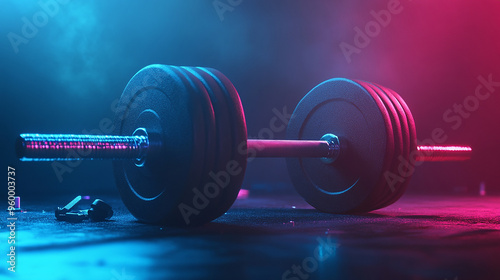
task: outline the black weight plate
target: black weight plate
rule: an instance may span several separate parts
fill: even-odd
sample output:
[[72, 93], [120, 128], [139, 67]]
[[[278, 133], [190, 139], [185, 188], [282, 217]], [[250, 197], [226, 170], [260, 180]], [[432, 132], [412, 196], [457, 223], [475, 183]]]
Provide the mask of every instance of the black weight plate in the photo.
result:
[[[386, 192], [384, 199], [379, 206], [380, 209], [388, 205], [388, 202], [392, 200], [398, 193], [402, 186], [404, 182], [400, 180], [398, 167], [402, 157], [406, 156], [408, 151], [407, 145], [408, 143], [405, 139], [405, 134], [407, 134], [407, 129], [406, 132], [403, 124], [407, 124], [406, 116], [403, 109], [398, 106], [399, 104], [392, 95], [385, 92], [381, 86], [374, 84], [379, 90], [383, 94], [388, 98], [393, 106], [396, 110], [398, 120], [401, 130], [400, 153], [395, 154], [394, 160], [394, 164], [393, 169], [389, 170], [389, 172], [386, 179], [388, 184], [386, 188], [391, 191]], [[389, 182], [390, 180], [394, 180], [393, 183]], [[394, 103], [395, 100], [398, 103]]]
[[219, 206], [217, 202], [217, 195], [211, 195], [220, 189], [213, 186], [211, 188], [206, 186], [211, 182], [210, 172], [217, 169], [217, 137], [215, 111], [212, 102], [212, 98], [201, 80], [190, 72], [186, 67], [173, 67], [174, 71], [178, 71], [180, 77], [185, 80], [194, 92], [198, 93], [204, 106], [203, 116], [206, 134], [205, 139], [199, 139], [198, 143], [205, 146], [205, 153], [204, 168], [201, 177], [200, 175], [201, 183], [195, 188], [200, 192], [196, 195], [193, 189], [193, 192], [190, 199], [191, 203], [183, 202], [190, 207], [195, 206], [195, 197], [203, 202], [203, 207], [192, 207], [197, 210], [188, 216], [188, 212], [184, 211], [185, 225], [197, 225], [209, 222], [214, 219], [213, 214]]
[[370, 200], [370, 196], [376, 189], [383, 179], [383, 174], [392, 158], [394, 146], [390, 117], [381, 100], [375, 93], [367, 90], [359, 84], [351, 80], [338, 78], [326, 81], [312, 89], [300, 102], [294, 112], [288, 126], [287, 139], [317, 140], [327, 133], [333, 133], [339, 137], [341, 145], [341, 153], [337, 161], [331, 164], [325, 164], [320, 159], [308, 158], [287, 158], [288, 169], [293, 183], [297, 191], [309, 204], [322, 211], [332, 213], [356, 212], [364, 208], [363, 204]]
[[[220, 141], [218, 141], [218, 150], [220, 162], [220, 166], [217, 171], [226, 171], [228, 162], [232, 160], [232, 155], [236, 152], [237, 146], [234, 142], [236, 141], [234, 134], [233, 124], [235, 121], [232, 113], [234, 110], [229, 107], [234, 106], [233, 102], [228, 102], [226, 96], [228, 95], [227, 91], [220, 80], [212, 73], [210, 68], [198, 67], [193, 67], [192, 70], [196, 72], [199, 76], [203, 78], [207, 85], [211, 88], [215, 98], [214, 104], [214, 108], [218, 108], [216, 111], [216, 119], [218, 126], [218, 133]], [[227, 202], [228, 193], [223, 193], [221, 196], [223, 202]], [[231, 184], [228, 188], [237, 188], [239, 193], [240, 185], [236, 184], [235, 185]], [[237, 191], [233, 189], [232, 193]]]
[[[411, 167], [415, 167], [412, 162], [411, 156], [413, 152], [416, 152], [417, 148], [416, 128], [415, 123], [413, 117], [409, 108], [403, 99], [393, 90], [388, 88], [383, 88], [389, 93], [393, 95], [403, 109], [405, 113], [407, 121], [408, 129], [408, 138], [409, 142], [407, 146], [409, 150], [409, 159], [408, 163], [410, 163]], [[389, 205], [395, 202], [403, 195], [407, 188], [411, 178], [411, 175], [404, 179], [405, 180], [400, 188], [393, 198], [386, 204]]]
[[[179, 208], [182, 203], [189, 203], [193, 196], [193, 189], [200, 185], [204, 169], [205, 153], [205, 145], [199, 145], [200, 141], [205, 143], [206, 135], [204, 112], [207, 105], [196, 91], [186, 83], [172, 67], [161, 65], [151, 65], [140, 70], [128, 83], [116, 107], [116, 117], [115, 122], [117, 135], [132, 135], [137, 128], [145, 128], [148, 132], [152, 146], [144, 163], [139, 165], [131, 161], [117, 161], [113, 163], [117, 187], [124, 203], [131, 213], [139, 220], [148, 223], [158, 223], [170, 225], [185, 225], [184, 217], [179, 213]], [[159, 148], [154, 143], [163, 143]]]
[[389, 194], [381, 207], [385, 207], [393, 203], [394, 199], [400, 196], [401, 193], [404, 192], [404, 186], [406, 178], [405, 179], [402, 173], [401, 175], [399, 170], [402, 160], [407, 160], [409, 156], [410, 148], [410, 137], [409, 132], [408, 121], [404, 110], [397, 99], [389, 92], [387, 88], [374, 84], [376, 86], [383, 92], [387, 95], [393, 104], [397, 111], [399, 116], [401, 127], [402, 134], [403, 144], [402, 154], [396, 158], [397, 162], [397, 169], [392, 171], [394, 178], [400, 182], [395, 189], [395, 191]]
[[[406, 168], [407, 164], [411, 162], [410, 158], [410, 154], [412, 150], [411, 146], [414, 145], [416, 150], [416, 137], [413, 141], [411, 136], [415, 134], [412, 131], [411, 125], [412, 121], [410, 118], [406, 117], [408, 129], [407, 134], [408, 134], [406, 146], [408, 153], [398, 160], [400, 164], [404, 164], [403, 169]], [[396, 192], [389, 198], [384, 207], [389, 205], [397, 201], [404, 193], [408, 185], [411, 178], [411, 174], [399, 174], [399, 169], [397, 175], [401, 176], [404, 180], [401, 185], [397, 192]], [[406, 116], [406, 111], [400, 102], [403, 99], [394, 98], [401, 106]], [[395, 92], [389, 89], [385, 88], [386, 91], [391, 93], [394, 96], [392, 93], [395, 93]], [[412, 166], [408, 168], [414, 169], [414, 165], [410, 164]], [[408, 170], [404, 169], [403, 173]]]
[[382, 208], [392, 204], [393, 199], [399, 195], [405, 183], [406, 179], [400, 171], [400, 166], [403, 159], [407, 160], [409, 156], [410, 148], [410, 138], [407, 118], [404, 110], [397, 99], [384, 87], [374, 84], [379, 90], [381, 94], [385, 94], [394, 107], [396, 111], [398, 117], [397, 121], [400, 127], [401, 139], [399, 143], [400, 145], [400, 153], [396, 154], [394, 158], [395, 163], [394, 168], [390, 177], [387, 177], [398, 182], [395, 184], [393, 189], [389, 187], [390, 191], [385, 198], [384, 202], [379, 206]]
[[399, 186], [399, 182], [395, 182], [395, 184], [389, 185], [387, 174], [394, 171], [397, 167], [397, 157], [401, 154], [402, 148], [402, 137], [401, 126], [399, 122], [399, 117], [397, 112], [392, 103], [386, 95], [377, 87], [370, 83], [366, 82], [358, 81], [362, 86], [371, 88], [381, 99], [390, 116], [393, 131], [394, 143], [394, 153], [387, 170], [384, 173], [384, 179], [379, 186], [379, 190], [377, 193], [378, 195], [373, 194], [373, 199], [377, 201], [373, 204], [371, 209], [366, 209], [366, 211], [370, 211], [381, 208], [381, 206], [386, 199], [390, 196], [393, 190], [395, 191]]
[[223, 211], [220, 211], [219, 215], [223, 215], [233, 204], [237, 197], [243, 181], [247, 163], [247, 128], [242, 104], [237, 91], [227, 77], [217, 70], [210, 68], [203, 68], [199, 67], [198, 69], [206, 73], [215, 81], [222, 91], [223, 97], [220, 101], [226, 105], [222, 105], [228, 110], [228, 119], [230, 126], [230, 134], [224, 137], [230, 137], [231, 144], [223, 148], [229, 155], [229, 160], [223, 163], [229, 177], [228, 190], [222, 194], [220, 204], [224, 206], [221, 209], [227, 208]]
[[403, 147], [403, 142], [400, 122], [398, 113], [394, 107], [388, 96], [377, 87], [370, 83], [361, 81], [356, 81], [359, 83], [366, 88], [366, 87], [370, 87], [381, 99], [390, 116], [393, 131], [394, 141], [394, 154], [388, 169], [384, 172], [384, 176], [385, 180], [380, 184], [378, 190], [377, 195], [373, 194], [373, 199], [377, 201], [373, 205], [372, 203], [372, 208], [365, 210], [369, 211], [381, 208], [381, 207], [388, 197], [399, 188], [400, 182], [395, 180], [393, 184], [389, 184], [388, 177], [387, 177], [389, 172], [397, 172], [398, 163], [398, 159], [399, 155], [401, 155]]
[[220, 87], [212, 77], [204, 71], [196, 67], [183, 67], [187, 70], [202, 82], [211, 99], [215, 117], [216, 123], [216, 165], [212, 171], [217, 172], [225, 168], [225, 164], [229, 159], [229, 152], [226, 151], [231, 147], [231, 135], [230, 118], [228, 106], [224, 99], [224, 93]]
[[231, 184], [231, 180], [230, 175], [227, 171], [227, 165], [230, 160], [231, 151], [237, 148], [233, 145], [231, 121], [232, 117], [229, 111], [228, 105], [225, 99], [225, 93], [218, 83], [214, 79], [211, 75], [206, 72], [203, 68], [189, 67], [183, 67], [203, 83], [211, 99], [216, 121], [216, 164], [213, 170], [210, 170], [211, 174], [217, 176], [221, 180], [217, 180], [211, 175], [206, 184], [212, 184], [210, 190], [214, 191], [214, 186], [217, 186], [218, 190], [212, 193], [210, 200], [216, 207], [211, 209], [210, 213], [207, 213], [212, 220], [218, 217], [226, 212], [234, 202], [236, 198], [234, 194], [239, 192], [240, 184]]

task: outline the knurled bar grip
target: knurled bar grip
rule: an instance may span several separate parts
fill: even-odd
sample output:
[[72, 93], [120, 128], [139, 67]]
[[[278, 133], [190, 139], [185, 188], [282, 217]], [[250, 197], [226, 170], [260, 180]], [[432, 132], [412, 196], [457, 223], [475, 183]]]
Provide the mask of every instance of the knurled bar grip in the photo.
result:
[[58, 134], [21, 134], [16, 143], [16, 152], [21, 161], [52, 161], [75, 160], [85, 159], [92, 160], [116, 160], [135, 159], [139, 158], [146, 153], [148, 146], [148, 140], [147, 136], [138, 135], [132, 136], [117, 136]]

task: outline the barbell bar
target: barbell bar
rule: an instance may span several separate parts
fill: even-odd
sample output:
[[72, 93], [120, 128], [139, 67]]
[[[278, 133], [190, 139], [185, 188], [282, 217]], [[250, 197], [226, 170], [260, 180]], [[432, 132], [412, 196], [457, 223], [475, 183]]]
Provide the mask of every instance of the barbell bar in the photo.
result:
[[[86, 160], [135, 160], [139, 162], [148, 155], [149, 140], [147, 135], [142, 136], [87, 135], [61, 134], [22, 134], [17, 138], [16, 149], [16, 154], [21, 161], [63, 161]], [[340, 144], [331, 141], [321, 140], [274, 140], [248, 139], [246, 149], [256, 151], [254, 157], [261, 158], [324, 158], [329, 159], [337, 157], [340, 152]], [[415, 160], [419, 162], [434, 161], [459, 161], [471, 159], [472, 149], [467, 146], [418, 146]], [[69, 153], [76, 150], [81, 151], [74, 156], [68, 157]]]

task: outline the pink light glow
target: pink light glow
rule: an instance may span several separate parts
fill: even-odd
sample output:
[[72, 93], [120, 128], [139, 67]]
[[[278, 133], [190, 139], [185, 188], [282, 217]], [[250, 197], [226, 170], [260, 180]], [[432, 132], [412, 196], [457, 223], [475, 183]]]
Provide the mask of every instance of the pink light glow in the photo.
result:
[[453, 152], [468, 152], [472, 151], [472, 148], [467, 146], [418, 146], [417, 149], [419, 151], [439, 151], [446, 152], [444, 151]]
[[237, 199], [247, 199], [249, 196], [249, 190], [245, 189], [241, 189], [238, 194]]
[[418, 152], [416, 158], [417, 161], [450, 161], [467, 160], [471, 158], [472, 154], [472, 148], [468, 146], [418, 146], [417, 149]]

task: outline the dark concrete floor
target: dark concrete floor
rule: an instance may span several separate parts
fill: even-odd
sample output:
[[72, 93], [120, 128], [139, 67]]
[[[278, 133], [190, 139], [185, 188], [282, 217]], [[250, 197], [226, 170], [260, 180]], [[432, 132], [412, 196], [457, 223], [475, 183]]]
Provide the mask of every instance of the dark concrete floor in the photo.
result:
[[[52, 210], [72, 198], [57, 198], [57, 202], [47, 200], [35, 202], [23, 200], [23, 206], [29, 210], [25, 213], [19, 213], [16, 232], [17, 258], [15, 275], [3, 269], [0, 277], [14, 275], [13, 279], [220, 279], [432, 279], [440, 280], [487, 279], [500, 279], [500, 197], [457, 197], [405, 196], [392, 206], [364, 215], [331, 215], [317, 212], [296, 196], [280, 196], [276, 195], [251, 197], [239, 200], [226, 215], [205, 226], [188, 229], [165, 228], [137, 223], [118, 199], [106, 198], [116, 211], [112, 221], [97, 223], [86, 222], [75, 224], [55, 221]], [[2, 224], [2, 235], [6, 237], [7, 227]]]

